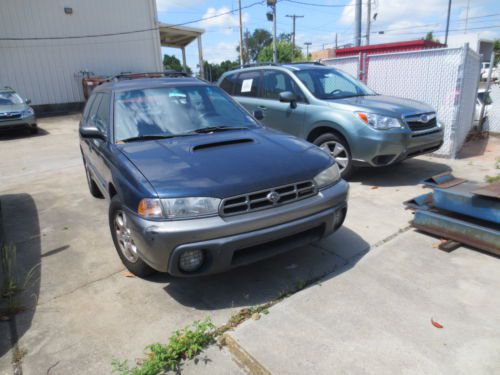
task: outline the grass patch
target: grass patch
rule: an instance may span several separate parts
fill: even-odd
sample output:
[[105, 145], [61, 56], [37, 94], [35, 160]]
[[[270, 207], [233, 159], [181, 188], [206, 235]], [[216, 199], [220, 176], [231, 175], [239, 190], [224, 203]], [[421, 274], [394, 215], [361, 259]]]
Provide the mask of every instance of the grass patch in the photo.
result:
[[23, 306], [22, 306], [19, 300], [20, 295], [28, 288], [33, 278], [37, 266], [33, 267], [27, 274], [22, 281], [18, 278], [16, 254], [17, 251], [15, 246], [11, 244], [12, 245], [2, 245], [0, 248], [0, 268], [2, 276], [0, 288], [0, 320], [8, 320], [14, 315], [27, 309]]
[[500, 182], [500, 174], [495, 175], [497, 176], [488, 176], [490, 175], [485, 176], [485, 181], [488, 183], [493, 183]]
[[167, 344], [156, 343], [146, 347], [147, 353], [145, 358], [141, 359], [135, 367], [130, 367], [126, 361], [113, 360], [112, 364], [113, 372], [123, 375], [155, 375], [166, 370], [177, 370], [181, 360], [192, 359], [208, 345], [214, 341], [216, 332], [215, 327], [208, 318], [202, 322], [198, 321], [189, 326], [175, 332], [169, 339]]

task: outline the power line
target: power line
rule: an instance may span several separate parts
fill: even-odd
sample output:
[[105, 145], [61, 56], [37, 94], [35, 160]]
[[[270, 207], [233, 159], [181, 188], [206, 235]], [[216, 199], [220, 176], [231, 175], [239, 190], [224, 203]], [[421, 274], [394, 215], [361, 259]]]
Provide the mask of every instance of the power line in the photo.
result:
[[352, 6], [354, 6], [354, 4], [324, 4], [314, 3], [310, 3], [294, 0], [283, 0], [281, 1], [286, 1], [292, 3], [310, 6], [320, 7], [337, 8]]
[[[71, 36], [63, 36], [41, 37], [0, 37], [0, 41], [17, 41], [40, 40], [55, 40], [76, 39], [93, 38], [114, 36], [131, 34], [147, 32], [161, 29], [159, 27], [155, 27], [153, 28], [142, 29], [120, 32], [112, 33], [94, 34]], [[173, 28], [186, 25], [200, 22], [216, 18], [230, 14], [238, 12], [238, 9], [236, 9], [221, 13], [211, 16], [176, 24], [162, 27], [163, 28]], [[262, 5], [265, 1], [259, 1], [248, 5], [241, 7], [241, 9], [247, 9], [257, 5]]]

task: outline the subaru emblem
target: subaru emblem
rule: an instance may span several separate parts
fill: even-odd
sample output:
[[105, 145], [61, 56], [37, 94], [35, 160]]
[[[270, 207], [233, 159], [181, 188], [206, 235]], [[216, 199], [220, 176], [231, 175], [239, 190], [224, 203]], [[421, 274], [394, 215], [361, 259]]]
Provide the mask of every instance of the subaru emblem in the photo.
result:
[[420, 121], [423, 123], [427, 123], [429, 120], [429, 116], [424, 114], [425, 115], [421, 115], [420, 117]]
[[269, 193], [266, 198], [272, 203], [275, 204], [281, 199], [280, 194], [275, 191], [273, 191]]

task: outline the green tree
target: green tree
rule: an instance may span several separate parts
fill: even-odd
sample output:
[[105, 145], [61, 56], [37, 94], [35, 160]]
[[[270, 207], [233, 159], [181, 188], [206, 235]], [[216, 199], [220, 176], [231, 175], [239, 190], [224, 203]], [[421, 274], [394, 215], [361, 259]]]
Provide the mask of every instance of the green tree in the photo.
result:
[[424, 39], [428, 41], [432, 41], [437, 43], [441, 43], [440, 42], [438, 38], [434, 38], [433, 33], [432, 31], [431, 31], [427, 33]]
[[[183, 67], [179, 59], [174, 55], [169, 55], [165, 54], [163, 57], [163, 65], [165, 70], [169, 70], [184, 71]], [[189, 66], [186, 66], [186, 72], [191, 75], [193, 73], [192, 72]]]
[[[304, 56], [301, 49], [297, 47], [292, 52], [292, 45], [290, 41], [284, 40], [279, 40], [277, 43], [277, 58], [279, 63], [286, 63], [300, 61], [304, 61]], [[257, 57], [257, 61], [262, 62], [268, 62], [273, 61], [273, 48], [272, 44], [263, 48]]]
[[[271, 44], [272, 40], [272, 36], [270, 32], [264, 29], [255, 29], [252, 34], [246, 30], [243, 36], [244, 50], [244, 54], [243, 59], [245, 64], [246, 63], [257, 61], [257, 58], [261, 50], [265, 47]], [[236, 50], [239, 54], [239, 46], [237, 46]]]
[[210, 63], [204, 60], [204, 68], [205, 78], [209, 81], [214, 82], [218, 80], [222, 74], [228, 71], [239, 67], [239, 61], [234, 61], [227, 60], [220, 63], [221, 64]]

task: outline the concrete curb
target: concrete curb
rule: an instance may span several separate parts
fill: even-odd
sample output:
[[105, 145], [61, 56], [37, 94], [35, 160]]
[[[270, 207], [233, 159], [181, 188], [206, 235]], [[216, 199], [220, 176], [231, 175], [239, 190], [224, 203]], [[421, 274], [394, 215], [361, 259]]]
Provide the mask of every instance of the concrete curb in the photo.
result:
[[253, 375], [272, 375], [272, 373], [260, 363], [241, 346], [233, 337], [226, 333], [223, 336], [223, 345], [228, 348], [228, 349], [236, 363], [244, 370]]

